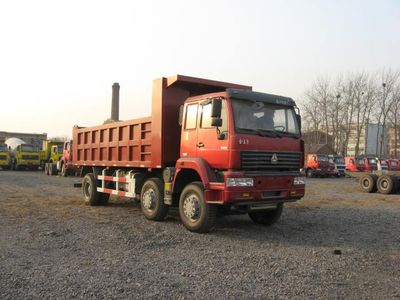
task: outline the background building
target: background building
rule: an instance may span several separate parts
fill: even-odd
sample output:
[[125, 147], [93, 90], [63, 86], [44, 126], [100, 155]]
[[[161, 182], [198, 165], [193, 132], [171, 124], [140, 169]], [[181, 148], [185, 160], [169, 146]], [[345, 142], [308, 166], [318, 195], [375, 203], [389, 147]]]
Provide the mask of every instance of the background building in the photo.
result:
[[4, 143], [8, 138], [12, 138], [13, 137], [18, 138], [29, 144], [31, 144], [41, 149], [43, 141], [47, 139], [47, 133], [38, 134], [36, 133], [22, 133], [12, 132], [0, 131], [0, 143]]

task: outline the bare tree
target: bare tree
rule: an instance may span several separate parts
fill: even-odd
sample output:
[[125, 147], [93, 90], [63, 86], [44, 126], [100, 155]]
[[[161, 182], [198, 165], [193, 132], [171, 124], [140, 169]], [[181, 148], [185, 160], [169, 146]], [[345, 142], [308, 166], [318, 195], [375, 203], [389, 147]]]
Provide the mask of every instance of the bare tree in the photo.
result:
[[[382, 90], [381, 97], [378, 107], [379, 109], [378, 116], [377, 146], [379, 142], [379, 151], [377, 151], [380, 156], [388, 153], [383, 153], [384, 148], [384, 144], [386, 133], [386, 129], [388, 117], [390, 111], [394, 102], [393, 93], [395, 89], [398, 80], [400, 76], [400, 72], [398, 71], [392, 72], [394, 71], [390, 70], [382, 70], [380, 78], [382, 82]], [[382, 123], [382, 133], [380, 133], [379, 127], [381, 121]]]

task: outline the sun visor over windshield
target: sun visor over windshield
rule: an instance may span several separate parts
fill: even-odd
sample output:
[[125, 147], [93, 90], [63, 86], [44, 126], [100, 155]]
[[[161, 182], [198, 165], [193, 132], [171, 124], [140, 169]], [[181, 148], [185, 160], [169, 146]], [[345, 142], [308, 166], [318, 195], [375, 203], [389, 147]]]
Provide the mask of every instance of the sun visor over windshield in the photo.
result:
[[235, 99], [252, 101], [257, 102], [262, 102], [266, 103], [279, 105], [288, 106], [292, 107], [296, 105], [295, 101], [291, 98], [276, 95], [250, 91], [245, 90], [233, 89], [229, 88], [228, 90], [227, 88], [227, 93], [230, 98], [235, 98]]

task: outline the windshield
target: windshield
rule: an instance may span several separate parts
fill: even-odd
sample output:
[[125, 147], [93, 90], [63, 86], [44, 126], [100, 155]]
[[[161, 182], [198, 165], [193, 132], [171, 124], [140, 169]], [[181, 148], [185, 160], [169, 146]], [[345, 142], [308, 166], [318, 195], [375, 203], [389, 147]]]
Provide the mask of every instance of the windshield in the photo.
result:
[[343, 158], [339, 157], [338, 157], [334, 159], [335, 163], [338, 164], [345, 164], [345, 162]]
[[366, 164], [365, 163], [364, 159], [358, 159], [357, 163], [358, 161], [358, 164], [362, 165]]
[[58, 145], [57, 148], [58, 153], [62, 153], [63, 151], [63, 145]]
[[244, 100], [232, 99], [231, 103], [232, 103], [236, 132], [245, 132], [247, 133], [253, 131], [259, 133], [275, 132], [277, 134], [289, 134], [299, 136], [300, 134], [295, 113], [293, 108], [279, 105]]
[[328, 157], [326, 156], [324, 156], [318, 155], [317, 160], [318, 158], [318, 162], [319, 161], [325, 162], [328, 161]]
[[32, 145], [23, 144], [24, 145], [21, 145], [23, 153], [24, 152], [38, 152], [38, 148]]
[[8, 150], [7, 151], [7, 146], [3, 145], [0, 145], [0, 152], [7, 152]]

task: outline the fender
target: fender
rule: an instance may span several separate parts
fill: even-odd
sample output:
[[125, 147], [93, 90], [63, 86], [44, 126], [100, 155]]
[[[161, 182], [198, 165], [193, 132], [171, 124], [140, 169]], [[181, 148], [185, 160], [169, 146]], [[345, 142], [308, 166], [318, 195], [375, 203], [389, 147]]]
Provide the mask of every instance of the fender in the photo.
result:
[[205, 199], [207, 203], [223, 204], [223, 198], [224, 182], [216, 182], [216, 177], [209, 165], [208, 162], [201, 158], [197, 157], [186, 157], [178, 159], [176, 166], [176, 171], [174, 176], [172, 189], [175, 190], [176, 179], [181, 170], [190, 169], [196, 171], [200, 177], [204, 187], [205, 191]]
[[215, 175], [212, 171], [208, 163], [203, 158], [195, 157], [183, 157], [185, 158], [180, 158], [176, 163], [176, 170], [174, 178], [174, 184], [177, 177], [177, 176], [181, 170], [186, 169], [192, 169], [196, 171], [199, 175], [203, 184], [205, 189], [210, 189], [210, 182], [215, 182], [216, 180]]

